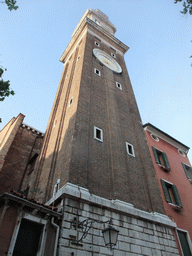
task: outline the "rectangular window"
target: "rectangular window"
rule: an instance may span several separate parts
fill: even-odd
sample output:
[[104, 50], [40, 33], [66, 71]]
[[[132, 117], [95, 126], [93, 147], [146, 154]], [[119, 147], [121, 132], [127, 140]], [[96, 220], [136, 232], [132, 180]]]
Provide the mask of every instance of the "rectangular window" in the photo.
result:
[[165, 171], [169, 171], [170, 169], [170, 167], [166, 153], [163, 152], [153, 147], [152, 147], [156, 163], [162, 167]]
[[191, 247], [191, 243], [190, 238], [187, 231], [185, 231], [177, 230], [178, 235], [180, 243], [182, 250], [184, 256], [191, 256], [192, 254], [191, 248], [192, 250], [192, 248], [189, 247]]
[[17, 218], [21, 221], [18, 221], [15, 227], [12, 238], [10, 246], [8, 253], [8, 255], [16, 256], [21, 255], [34, 255], [38, 256], [43, 255], [43, 253], [45, 242], [45, 233], [47, 221], [41, 218], [39, 218], [29, 214], [24, 214], [23, 217], [21, 217]]
[[177, 188], [175, 185], [169, 182], [165, 181], [161, 179], [161, 182], [165, 198], [166, 202], [180, 207], [181, 209], [182, 207], [182, 205], [179, 195]]
[[126, 142], [126, 149], [128, 154], [134, 157], [135, 157], [135, 155], [133, 145], [129, 144], [131, 143]]
[[100, 70], [99, 70], [95, 68], [94, 69], [94, 73], [98, 75], [99, 76], [101, 76], [101, 74]]
[[99, 128], [94, 126], [94, 139], [99, 140], [101, 142], [103, 142], [103, 130]]
[[20, 227], [16, 241], [13, 253], [13, 256], [24, 255], [37, 255], [37, 254], [39, 250], [39, 243], [43, 225], [42, 225], [38, 223], [29, 221], [25, 219], [22, 219]]
[[183, 163], [182, 164], [183, 168], [188, 179], [191, 180], [192, 180], [192, 167], [189, 166]]

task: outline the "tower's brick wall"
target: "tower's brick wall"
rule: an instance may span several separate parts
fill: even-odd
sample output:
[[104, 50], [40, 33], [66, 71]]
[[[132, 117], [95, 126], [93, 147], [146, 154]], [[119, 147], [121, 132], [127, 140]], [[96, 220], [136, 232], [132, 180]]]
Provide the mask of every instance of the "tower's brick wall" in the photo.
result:
[[[124, 60], [124, 51], [120, 43], [113, 41], [103, 33], [95, 28], [87, 24], [75, 39], [72, 39], [71, 48], [68, 48], [65, 55], [65, 64], [61, 80], [51, 114], [49, 121], [37, 171], [36, 181], [34, 187], [39, 188], [42, 193], [36, 195], [38, 199], [45, 202], [52, 197], [55, 185], [60, 178], [60, 188], [68, 182], [76, 184], [89, 189], [91, 193], [110, 199], [119, 199], [124, 201], [131, 202], [134, 206], [147, 211], [155, 211], [164, 213], [163, 205], [145, 136], [133, 91], [129, 78]], [[96, 48], [95, 41], [99, 39], [100, 44], [99, 48], [111, 56], [111, 51], [115, 51], [116, 59], [121, 66], [123, 71], [119, 74], [114, 72], [103, 65], [93, 56], [93, 49]], [[103, 143], [94, 139], [94, 126], [98, 127], [103, 130]], [[126, 151], [126, 141], [134, 146], [135, 157], [128, 155]], [[101, 76], [94, 74], [94, 68], [100, 69]], [[122, 84], [122, 90], [119, 90], [116, 86], [116, 81]], [[69, 104], [70, 99], [73, 99], [72, 104]]]

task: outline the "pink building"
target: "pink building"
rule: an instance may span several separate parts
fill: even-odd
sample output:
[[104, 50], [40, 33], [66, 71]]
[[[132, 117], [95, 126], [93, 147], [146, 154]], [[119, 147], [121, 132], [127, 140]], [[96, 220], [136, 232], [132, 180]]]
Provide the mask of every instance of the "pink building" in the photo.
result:
[[189, 148], [169, 135], [162, 131], [157, 128], [149, 123], [144, 125], [144, 129], [146, 134], [147, 140], [152, 158], [158, 181], [163, 200], [164, 205], [167, 216], [177, 224], [176, 236], [178, 239], [178, 247], [180, 247], [180, 255], [188, 256], [192, 254], [192, 245], [191, 243], [192, 233], [192, 168], [187, 155]]

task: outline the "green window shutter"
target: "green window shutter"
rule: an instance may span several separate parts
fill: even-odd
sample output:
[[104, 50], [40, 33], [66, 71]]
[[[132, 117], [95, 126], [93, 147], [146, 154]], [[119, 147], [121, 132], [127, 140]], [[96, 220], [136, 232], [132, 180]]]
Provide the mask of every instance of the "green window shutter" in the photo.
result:
[[158, 157], [156, 149], [153, 147], [152, 147], [155, 159], [155, 160], [157, 164], [161, 164]]
[[189, 170], [191, 173], [192, 176], [192, 167], [189, 167]]
[[[186, 167], [184, 163], [181, 164], [183, 165], [183, 168], [188, 179], [190, 179], [190, 177], [188, 173]], [[190, 171], [192, 171], [190, 170]], [[190, 168], [191, 169], [191, 168]]]
[[177, 188], [175, 185], [172, 185], [172, 189], [174, 196], [176, 204], [177, 205], [181, 207], [182, 207], [182, 205], [179, 195]]
[[170, 167], [166, 153], [162, 152], [163, 161], [166, 168], [170, 169]]
[[163, 190], [165, 197], [166, 202], [168, 203], [172, 203], [172, 201], [170, 197], [169, 192], [166, 186], [166, 182], [165, 181], [161, 179], [161, 182]]

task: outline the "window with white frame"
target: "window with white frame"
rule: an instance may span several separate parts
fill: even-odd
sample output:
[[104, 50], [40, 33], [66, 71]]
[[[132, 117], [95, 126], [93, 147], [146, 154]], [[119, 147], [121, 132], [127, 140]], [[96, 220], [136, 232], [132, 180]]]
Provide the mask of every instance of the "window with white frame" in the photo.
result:
[[111, 52], [111, 56], [114, 58], [116, 58], [116, 57], [115, 53]]
[[116, 80], [116, 87], [121, 90], [122, 90], [122, 85], [118, 82]]
[[55, 128], [57, 122], [57, 118], [56, 120], [55, 118], [53, 128]]
[[101, 76], [101, 74], [100, 70], [99, 70], [96, 68], [94, 68], [94, 73], [98, 75], [99, 76]]
[[150, 135], [154, 140], [158, 142], [159, 140], [159, 138], [155, 135], [151, 133], [150, 134]]
[[97, 141], [103, 142], [103, 130], [99, 128], [94, 126], [94, 139], [99, 140]]
[[135, 157], [135, 155], [133, 145], [127, 142], [126, 141], [126, 146], [127, 154], [131, 155], [131, 156]]
[[53, 192], [53, 196], [55, 196], [59, 189], [60, 183], [60, 179], [58, 179], [56, 184], [55, 184]]
[[180, 245], [184, 256], [188, 256], [192, 255], [192, 246], [190, 238], [188, 231], [179, 229], [177, 229], [177, 233], [179, 238]]
[[181, 150], [178, 149], [178, 151], [181, 156], [185, 157], [185, 153]]
[[12, 256], [23, 255], [34, 255], [38, 256], [43, 255], [44, 246], [45, 240], [45, 233], [46, 225], [47, 221], [29, 214], [24, 214], [22, 218], [20, 217], [19, 216], [20, 221], [18, 221], [14, 231], [10, 246], [8, 253], [8, 255], [14, 255]]
[[98, 48], [100, 45], [98, 41], [95, 41], [94, 43]]

